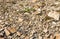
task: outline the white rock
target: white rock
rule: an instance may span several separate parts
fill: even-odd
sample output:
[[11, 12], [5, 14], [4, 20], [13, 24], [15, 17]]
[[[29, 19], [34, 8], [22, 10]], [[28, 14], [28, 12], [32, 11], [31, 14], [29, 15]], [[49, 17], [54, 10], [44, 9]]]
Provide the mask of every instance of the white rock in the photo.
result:
[[46, 33], [47, 31], [47, 29], [42, 30]]
[[59, 13], [55, 11], [52, 11], [48, 13], [48, 16], [55, 19], [55, 20], [59, 20]]

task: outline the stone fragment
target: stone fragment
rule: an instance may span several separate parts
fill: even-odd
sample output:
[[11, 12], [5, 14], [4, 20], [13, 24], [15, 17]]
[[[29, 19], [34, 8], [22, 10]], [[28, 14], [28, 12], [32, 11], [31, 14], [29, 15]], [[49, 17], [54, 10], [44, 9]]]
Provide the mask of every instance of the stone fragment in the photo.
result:
[[5, 31], [6, 36], [10, 35], [10, 32], [5, 28], [4, 32]]
[[0, 39], [5, 39], [2, 37], [0, 37]]
[[19, 37], [24, 38], [26, 36], [23, 34]]
[[29, 37], [27, 36], [23, 39], [29, 39]]
[[32, 0], [33, 4], [34, 3], [38, 0]]
[[47, 31], [47, 29], [42, 30], [46, 33]]
[[17, 32], [17, 35], [20, 36], [21, 36], [22, 33], [21, 32]]
[[56, 34], [56, 39], [60, 39], [60, 34]]
[[18, 22], [22, 22], [23, 20], [24, 19], [20, 18], [19, 17]]
[[39, 35], [39, 39], [42, 39], [41, 35], [40, 37]]
[[17, 31], [15, 27], [8, 27], [8, 29], [11, 33], [15, 33]]
[[48, 13], [48, 16], [55, 19], [55, 20], [59, 20], [59, 13], [55, 11], [52, 11]]

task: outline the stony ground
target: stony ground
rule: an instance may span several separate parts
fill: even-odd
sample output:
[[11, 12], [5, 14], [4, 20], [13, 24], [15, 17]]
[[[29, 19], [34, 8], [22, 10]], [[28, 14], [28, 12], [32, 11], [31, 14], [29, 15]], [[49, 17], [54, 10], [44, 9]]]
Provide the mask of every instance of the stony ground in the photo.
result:
[[60, 39], [60, 0], [0, 0], [0, 39]]

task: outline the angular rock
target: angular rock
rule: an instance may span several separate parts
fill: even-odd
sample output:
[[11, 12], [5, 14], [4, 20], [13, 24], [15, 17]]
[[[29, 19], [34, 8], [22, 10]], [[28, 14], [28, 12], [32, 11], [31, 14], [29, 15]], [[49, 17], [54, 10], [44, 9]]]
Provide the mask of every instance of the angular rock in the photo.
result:
[[29, 39], [29, 37], [27, 36], [23, 39]]
[[23, 20], [24, 19], [20, 18], [19, 17], [18, 22], [22, 22]]
[[46, 29], [42, 30], [46, 33], [48, 30]]
[[48, 13], [48, 16], [55, 19], [55, 20], [59, 20], [59, 13], [55, 11], [52, 11]]
[[33, 4], [34, 3], [38, 0], [32, 0]]
[[56, 39], [60, 39], [60, 34], [56, 34]]
[[5, 31], [6, 36], [10, 35], [10, 32], [5, 28], [4, 32]]
[[2, 37], [0, 37], [0, 39], [5, 39]]
[[17, 35], [20, 36], [21, 36], [22, 33], [21, 32], [17, 32]]
[[17, 31], [15, 27], [8, 27], [8, 29], [11, 33], [15, 33]]

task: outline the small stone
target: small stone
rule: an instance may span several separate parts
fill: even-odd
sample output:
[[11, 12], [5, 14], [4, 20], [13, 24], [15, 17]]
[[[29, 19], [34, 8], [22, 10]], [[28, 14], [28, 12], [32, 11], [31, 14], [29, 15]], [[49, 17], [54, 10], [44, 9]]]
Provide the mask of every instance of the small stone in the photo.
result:
[[8, 27], [8, 29], [11, 33], [15, 33], [17, 31], [15, 27]]
[[40, 37], [39, 35], [39, 39], [42, 39], [41, 35]]
[[36, 15], [41, 13], [39, 12], [41, 11], [36, 11], [32, 14], [36, 14]]
[[23, 39], [29, 39], [29, 37], [27, 36]]
[[17, 32], [17, 35], [20, 36], [21, 36], [22, 33], [21, 32]]
[[32, 0], [33, 4], [34, 3], [38, 0]]
[[26, 36], [24, 35], [19, 36], [22, 38], [23, 38]]
[[6, 35], [9, 36], [10, 34], [10, 33], [5, 27], [5, 31], [4, 29]]
[[46, 33], [47, 31], [47, 29], [42, 30]]
[[0, 20], [0, 24], [2, 21], [3, 20]]
[[59, 13], [55, 11], [52, 11], [48, 13], [48, 16], [55, 19], [55, 20], [59, 20]]
[[0, 39], [5, 39], [2, 37], [0, 37]]
[[60, 34], [56, 34], [56, 39], [60, 39]]
[[22, 22], [23, 20], [24, 19], [20, 18], [19, 17], [18, 22]]

